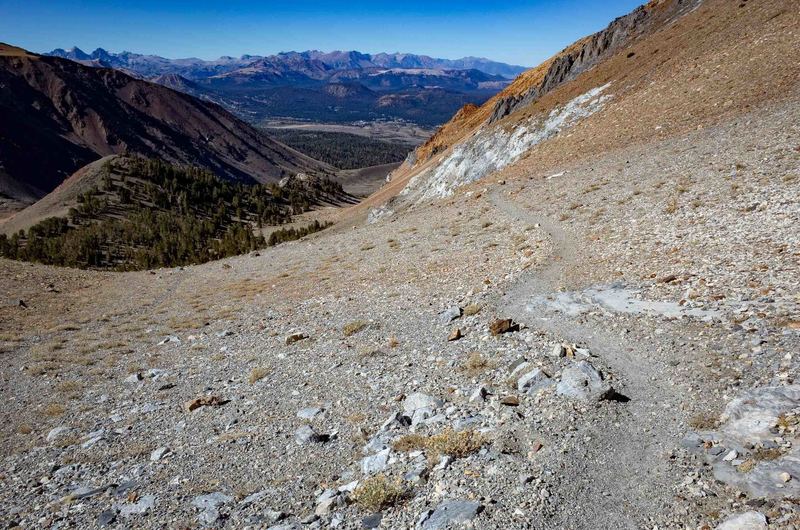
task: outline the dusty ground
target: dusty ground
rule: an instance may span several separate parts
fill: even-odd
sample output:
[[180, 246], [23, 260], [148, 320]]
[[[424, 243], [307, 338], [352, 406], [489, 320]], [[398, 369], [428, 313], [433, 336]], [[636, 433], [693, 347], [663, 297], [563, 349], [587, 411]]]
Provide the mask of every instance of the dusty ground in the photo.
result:
[[[248, 256], [182, 269], [120, 274], [66, 270], [2, 261], [3, 326], [2, 520], [25, 527], [94, 526], [111, 518], [122, 527], [265, 526], [303, 521], [311, 526], [357, 528], [373, 510], [352, 503], [316, 513], [324, 489], [366, 479], [360, 461], [383, 441], [397, 440], [410, 430], [397, 424], [380, 431], [387, 418], [404, 409], [403, 397], [419, 392], [444, 400], [435, 421], [414, 427], [421, 433], [440, 433], [447, 424], [484, 433], [485, 446], [440, 470], [434, 456], [414, 458], [395, 450], [384, 472], [392, 480], [422, 464], [428, 479], [405, 483], [408, 496], [383, 510], [382, 528], [409, 528], [424, 512], [449, 499], [476, 502], [482, 510], [471, 522], [479, 528], [586, 528], [699, 527], [741, 510], [742, 497], [708, 477], [708, 469], [680, 447], [682, 437], [718, 414], [739, 389], [791, 380], [796, 372], [798, 305], [798, 104], [792, 99], [706, 130], [535, 172], [523, 162], [448, 199], [402, 212], [369, 226], [358, 218], [342, 221], [335, 229]], [[561, 343], [587, 347], [590, 360], [627, 400], [587, 402], [560, 395], [552, 385], [530, 395], [518, 390], [512, 368], [522, 357], [558, 381], [575, 361], [550, 354]], [[598, 306], [572, 316], [529, 303], [552, 293], [614, 283], [638, 290], [636, 299], [674, 302], [715, 313], [709, 319], [620, 313]], [[495, 317], [510, 317], [526, 326], [521, 331], [491, 336], [487, 326]], [[336, 434], [329, 442], [298, 445], [294, 433], [308, 422], [318, 434]], [[795, 505], [772, 499], [768, 505], [772, 521], [796, 521]], [[480, 310], [445, 325], [437, 315], [451, 305]], [[184, 403], [201, 396], [217, 396], [227, 403], [186, 412]], [[295, 416], [307, 406], [325, 409], [311, 421]], [[485, 400], [469, 400], [479, 385], [492, 392]], [[211, 510], [198, 497], [220, 493]], [[286, 346], [285, 337], [300, 332], [309, 337]], [[457, 326], [465, 337], [449, 343], [446, 336]], [[365, 328], [347, 336], [346, 325], [361, 322]], [[517, 396], [520, 406], [503, 406], [500, 399]], [[150, 454], [163, 446], [170, 449], [160, 460]], [[748, 134], [733, 134], [745, 119]]]
[[[339, 223], [322, 233], [253, 254], [194, 267], [123, 274], [73, 271], [0, 260], [3, 417], [0, 516], [6, 526], [45, 528], [114, 526], [136, 528], [440, 528], [470, 525], [475, 528], [800, 528], [798, 349], [800, 345], [800, 91], [788, 51], [798, 42], [796, 5], [775, 0], [734, 4], [710, 1], [664, 34], [688, 45], [639, 68], [624, 68], [624, 54], [536, 104], [533, 113], [612, 80], [613, 98], [606, 108], [500, 171], [431, 203], [394, 202], [391, 215], [367, 224], [369, 209], [383, 203], [407, 183], [402, 175], [358, 207], [319, 213]], [[493, 336], [489, 326], [498, 318], [512, 318], [521, 328]], [[667, 54], [649, 40], [636, 46], [637, 58]], [[785, 396], [777, 401], [749, 394], [765, 388]], [[741, 516], [755, 522], [746, 526], [722, 521]], [[203, 396], [207, 404], [189, 412], [186, 405]]]

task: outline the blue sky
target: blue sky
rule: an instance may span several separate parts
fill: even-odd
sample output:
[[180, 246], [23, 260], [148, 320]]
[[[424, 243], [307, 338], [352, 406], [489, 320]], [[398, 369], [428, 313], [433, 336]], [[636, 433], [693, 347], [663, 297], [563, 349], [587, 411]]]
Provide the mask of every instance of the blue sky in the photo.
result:
[[354, 49], [369, 53], [398, 51], [450, 58], [472, 55], [529, 66], [535, 65], [580, 37], [601, 29], [614, 18], [630, 11], [644, 0], [540, 0], [492, 2], [463, 0], [325, 1], [297, 0], [270, 1], [146, 0], [124, 2], [112, 0], [0, 0], [0, 40], [38, 52], [76, 45], [88, 52], [100, 46], [112, 52], [126, 50], [174, 58], [191, 56], [209, 59], [225, 55], [239, 56], [245, 53], [263, 55], [292, 50], [320, 49], [325, 51]]

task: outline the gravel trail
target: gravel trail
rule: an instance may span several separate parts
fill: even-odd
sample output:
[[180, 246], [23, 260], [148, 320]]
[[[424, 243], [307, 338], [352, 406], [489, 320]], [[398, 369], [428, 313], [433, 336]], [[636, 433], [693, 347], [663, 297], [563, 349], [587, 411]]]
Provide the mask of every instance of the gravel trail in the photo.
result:
[[583, 500], [553, 513], [552, 525], [560, 527], [581, 528], [642, 528], [648, 514], [663, 513], [672, 500], [676, 477], [668, 468], [666, 457], [671, 448], [676, 447], [686, 428], [681, 413], [681, 389], [673, 383], [673, 375], [666, 370], [680, 363], [682, 353], [670, 344], [659, 344], [625, 330], [615, 332], [604, 319], [535, 314], [527, 306], [532, 297], [551, 294], [562, 288], [565, 276], [579, 259], [580, 249], [565, 230], [552, 220], [535, 214], [508, 197], [507, 189], [501, 187], [489, 193], [489, 200], [498, 212], [523, 225], [537, 225], [546, 231], [553, 243], [554, 253], [543, 268], [529, 270], [519, 276], [499, 302], [498, 312], [510, 316], [531, 328], [560, 337], [567, 342], [586, 346], [597, 358], [591, 361], [612, 375], [614, 386], [625, 406], [614, 411], [598, 410], [598, 415], [619, 411], [618, 417], [597, 423], [590, 422], [580, 427], [580, 435], [585, 441], [581, 448], [584, 453], [580, 458], [564, 458], [563, 475], [576, 479], [561, 481], [559, 497]]

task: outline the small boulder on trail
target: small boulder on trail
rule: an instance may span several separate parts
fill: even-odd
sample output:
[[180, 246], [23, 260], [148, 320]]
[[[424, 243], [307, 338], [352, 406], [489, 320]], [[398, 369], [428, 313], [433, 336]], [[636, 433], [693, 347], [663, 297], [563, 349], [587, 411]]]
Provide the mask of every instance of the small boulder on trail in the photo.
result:
[[504, 333], [513, 332], [519, 331], [520, 326], [511, 319], [497, 319], [489, 324], [489, 331], [493, 336], [497, 336]]
[[600, 401], [612, 398], [615, 394], [613, 387], [604, 379], [603, 374], [599, 371], [587, 361], [581, 361], [568, 368], [562, 373], [562, 377], [556, 388], [556, 392], [560, 395], [575, 399], [586, 401]]
[[462, 309], [458, 306], [452, 306], [447, 309], [439, 314], [439, 322], [445, 325], [452, 321], [457, 319], [462, 316]]

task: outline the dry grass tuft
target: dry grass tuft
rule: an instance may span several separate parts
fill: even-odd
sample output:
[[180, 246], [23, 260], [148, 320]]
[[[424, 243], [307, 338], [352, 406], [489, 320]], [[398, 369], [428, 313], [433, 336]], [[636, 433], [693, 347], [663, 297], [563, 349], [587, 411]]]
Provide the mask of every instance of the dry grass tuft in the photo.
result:
[[73, 380], [66, 381], [62, 381], [58, 386], [58, 390], [65, 393], [77, 392], [82, 390], [83, 386], [80, 382]]
[[43, 410], [43, 414], [50, 417], [55, 417], [63, 415], [66, 411], [66, 408], [62, 404], [58, 403], [49, 403]]
[[251, 385], [259, 381], [265, 377], [270, 373], [269, 369], [264, 367], [256, 367], [252, 369], [252, 370], [249, 376], [248, 381]]
[[715, 428], [718, 424], [718, 419], [716, 415], [709, 413], [705, 412], [696, 415], [689, 419], [689, 426], [696, 430], [709, 430]]
[[342, 329], [344, 336], [348, 337], [357, 333], [363, 330], [368, 326], [368, 322], [362, 320], [359, 320], [348, 323]]
[[366, 479], [357, 487], [353, 493], [353, 499], [356, 505], [366, 511], [373, 513], [394, 505], [398, 503], [405, 497], [406, 493], [399, 480], [391, 481], [383, 474], [379, 474]]
[[756, 461], [752, 459], [748, 459], [738, 465], [737, 470], [742, 473], [747, 473], [753, 470], [757, 465]]
[[671, 198], [670, 198], [664, 210], [665, 213], [669, 214], [673, 214], [677, 212], [678, 208], [678, 203], [677, 198], [673, 197]]
[[443, 454], [456, 458], [462, 458], [476, 452], [488, 442], [487, 438], [479, 432], [470, 430], [460, 431], [456, 432], [452, 428], [448, 428], [438, 434], [430, 437], [427, 445], [429, 450], [436, 456]]
[[408, 452], [426, 449], [429, 437], [418, 434], [409, 434], [400, 437], [392, 442], [392, 447], [395, 451], [402, 452]]
[[392, 446], [396, 451], [407, 452], [418, 450], [427, 450], [436, 460], [441, 455], [446, 455], [455, 458], [463, 458], [478, 451], [490, 441], [482, 434], [472, 430], [456, 431], [448, 427], [439, 434], [428, 436], [413, 434], [402, 436], [393, 442]]
[[465, 316], [473, 316], [479, 313], [481, 309], [480, 305], [476, 303], [471, 303], [464, 307], [463, 312]]
[[782, 452], [777, 448], [757, 448], [753, 453], [753, 459], [757, 461], [770, 461], [778, 459], [782, 456]]
[[481, 353], [476, 351], [471, 353], [465, 362], [462, 368], [465, 373], [471, 376], [474, 376], [485, 372], [494, 366], [492, 362], [484, 357]]

